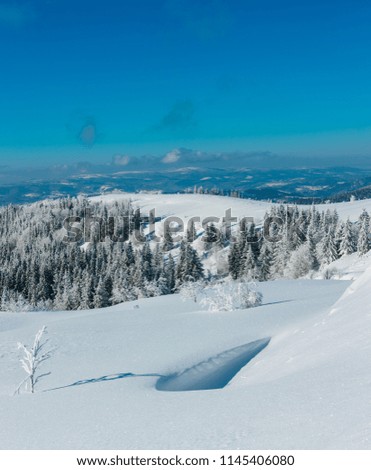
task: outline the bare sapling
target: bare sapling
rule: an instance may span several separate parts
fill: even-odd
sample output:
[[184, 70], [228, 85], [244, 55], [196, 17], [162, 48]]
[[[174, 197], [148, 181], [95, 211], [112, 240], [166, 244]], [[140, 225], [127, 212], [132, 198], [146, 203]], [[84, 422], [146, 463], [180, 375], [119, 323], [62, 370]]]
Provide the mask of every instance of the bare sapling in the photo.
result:
[[50, 375], [51, 372], [43, 373], [40, 374], [40, 369], [43, 363], [51, 358], [51, 350], [45, 350], [49, 339], [42, 339], [47, 332], [46, 326], [43, 326], [36, 334], [32, 347], [29, 347], [22, 343], [18, 343], [18, 349], [22, 351], [24, 355], [20, 360], [22, 367], [27, 375], [17, 388], [15, 393], [19, 394], [23, 386], [27, 392], [34, 393], [35, 391], [35, 387], [40, 380], [44, 377]]

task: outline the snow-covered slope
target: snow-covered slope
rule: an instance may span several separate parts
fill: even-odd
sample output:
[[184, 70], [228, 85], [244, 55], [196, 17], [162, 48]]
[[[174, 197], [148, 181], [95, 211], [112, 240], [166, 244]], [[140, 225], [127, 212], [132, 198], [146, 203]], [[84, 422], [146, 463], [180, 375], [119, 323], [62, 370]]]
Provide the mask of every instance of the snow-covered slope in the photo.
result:
[[333, 279], [352, 280], [356, 280], [363, 274], [370, 264], [371, 260], [371, 251], [365, 255], [361, 256], [360, 257], [358, 253], [354, 253], [350, 255], [345, 255], [323, 268], [318, 274], [319, 278], [323, 276], [323, 271], [333, 271]]
[[[0, 449], [79, 449], [83, 448], [170, 449], [240, 448], [371, 449], [371, 303], [371, 258], [352, 255], [339, 259], [331, 267], [339, 270], [339, 278], [358, 279], [354, 282], [334, 280], [277, 281], [258, 284], [264, 295], [263, 306], [254, 309], [231, 312], [208, 313], [192, 301], [183, 302], [178, 295], [138, 300], [106, 309], [74, 312], [0, 313]], [[176, 215], [185, 219], [192, 216], [223, 216], [227, 209], [232, 209], [232, 217], [250, 216], [260, 220], [270, 205], [262, 202], [203, 195], [114, 194], [95, 199], [108, 202], [129, 198], [146, 212], [155, 207], [157, 216]], [[53, 372], [41, 381], [36, 394], [12, 395], [24, 375], [19, 363], [17, 341], [29, 343], [42, 325], [47, 325], [51, 344], [56, 350], [44, 370]], [[322, 207], [337, 209], [341, 217], [356, 219], [364, 207], [371, 212], [371, 200]]]
[[[341, 296], [350, 282], [338, 281], [276, 281], [262, 284], [265, 305], [251, 310], [219, 313], [204, 312], [193, 301], [182, 302], [177, 295], [142, 300], [96, 311], [24, 314], [0, 314], [0, 448], [111, 448], [142, 449], [190, 448], [370, 448], [371, 385], [370, 316], [368, 305], [371, 271], [367, 272]], [[157, 380], [196, 366], [200, 372], [225, 368], [233, 355], [229, 350], [265, 338], [271, 340], [223, 389], [184, 391], [156, 391]], [[57, 349], [48, 365], [53, 374], [39, 383], [39, 392], [33, 395], [11, 396], [23, 374], [18, 364], [17, 341], [30, 341], [42, 324], [47, 324], [51, 342]]]
[[[129, 193], [115, 193], [90, 198], [95, 201], [102, 201], [108, 203], [120, 200], [131, 199], [135, 205], [141, 208], [145, 214], [155, 208], [157, 216], [167, 216], [174, 215], [186, 219], [190, 217], [197, 216], [203, 219], [210, 216], [223, 217], [226, 210], [232, 209], [232, 216], [239, 217], [254, 217], [257, 221], [261, 221], [265, 213], [273, 204], [268, 202], [222, 196], [191, 194], [177, 194]], [[338, 211], [340, 218], [345, 220], [349, 217], [352, 221], [356, 221], [364, 208], [371, 214], [371, 199], [331, 204], [316, 205], [317, 209], [321, 211], [329, 209]]]
[[133, 205], [141, 208], [144, 213], [149, 213], [150, 210], [155, 209], [156, 215], [161, 217], [176, 216], [186, 220], [192, 217], [200, 217], [202, 221], [207, 217], [224, 217], [226, 210], [231, 209], [233, 217], [254, 217], [258, 220], [262, 219], [266, 210], [272, 205], [266, 202], [220, 196], [192, 194], [163, 194], [141, 193], [137, 194], [131, 193], [125, 193], [121, 194], [109, 194], [102, 196], [90, 198], [91, 200], [109, 203], [119, 200], [131, 199]]
[[[150, 193], [115, 193], [91, 198], [94, 201], [109, 204], [117, 201], [130, 199], [135, 207], [139, 207], [143, 213], [147, 214], [154, 209], [157, 217], [163, 217], [176, 216], [183, 220], [185, 228], [190, 217], [199, 217], [201, 221], [209, 217], [217, 217], [221, 220], [226, 215], [226, 211], [231, 211], [230, 216], [239, 220], [244, 217], [252, 217], [256, 224], [261, 224], [265, 214], [272, 206], [277, 205], [268, 202], [222, 196], [191, 194], [177, 194], [169, 195]], [[346, 255], [327, 266], [314, 275], [319, 278], [323, 278], [324, 271], [333, 271], [333, 279], [353, 280], [358, 278], [364, 271], [370, 261], [369, 255], [361, 257], [356, 253], [350, 255]], [[331, 204], [316, 205], [318, 211], [337, 211], [341, 220], [346, 221], [349, 217], [352, 222], [356, 222], [364, 209], [371, 214], [371, 199]], [[214, 274], [218, 271], [218, 266], [226, 266], [229, 248], [217, 252], [214, 256], [203, 260], [204, 268]], [[199, 238], [193, 244], [200, 254], [204, 251], [202, 243]], [[156, 235], [163, 235], [163, 228], [161, 224], [157, 224], [156, 229]], [[196, 227], [199, 233], [203, 231], [200, 223], [196, 223]], [[302, 205], [298, 208], [308, 208], [309, 206]], [[238, 223], [233, 221], [232, 226]]]

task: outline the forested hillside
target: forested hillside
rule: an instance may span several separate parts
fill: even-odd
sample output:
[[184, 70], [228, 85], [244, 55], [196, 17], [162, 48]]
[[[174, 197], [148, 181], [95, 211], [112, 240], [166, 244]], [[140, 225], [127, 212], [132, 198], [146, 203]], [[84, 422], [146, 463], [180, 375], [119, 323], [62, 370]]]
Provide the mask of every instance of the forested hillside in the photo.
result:
[[[174, 241], [168, 224], [144, 214], [128, 200], [103, 203], [83, 198], [70, 198], [23, 206], [10, 205], [0, 209], [0, 288], [1, 310], [32, 310], [43, 309], [66, 310], [98, 308], [144, 297], [150, 297], [177, 292], [184, 283], [196, 281], [210, 282], [228, 276], [237, 279], [260, 281], [282, 278], [300, 278], [321, 269], [327, 278], [332, 275], [323, 268], [340, 257], [356, 252], [362, 255], [369, 251], [369, 214], [363, 210], [357, 223], [347, 220], [340, 220], [336, 210], [319, 211], [314, 207], [272, 205], [263, 222], [256, 225], [250, 218], [243, 218], [229, 230], [223, 223], [203, 225], [191, 223], [187, 225], [181, 240]], [[217, 269], [212, 272], [207, 268], [214, 259]]]

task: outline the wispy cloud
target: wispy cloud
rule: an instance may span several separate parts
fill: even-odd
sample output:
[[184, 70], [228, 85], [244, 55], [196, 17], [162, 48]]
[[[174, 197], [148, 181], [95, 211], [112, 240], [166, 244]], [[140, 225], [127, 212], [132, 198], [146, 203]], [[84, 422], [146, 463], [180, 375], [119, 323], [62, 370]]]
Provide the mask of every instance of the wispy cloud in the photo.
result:
[[166, 154], [164, 158], [161, 161], [166, 164], [173, 163], [177, 162], [181, 157], [181, 151], [178, 149], [174, 149]]
[[102, 135], [98, 130], [96, 119], [93, 115], [83, 110], [74, 110], [70, 115], [66, 124], [66, 128], [69, 134], [74, 137], [77, 141], [79, 143], [85, 147], [91, 148], [101, 139]]
[[127, 155], [126, 155], [117, 154], [112, 157], [112, 163], [113, 165], [124, 166], [128, 165], [130, 161], [130, 157]]
[[0, 25], [6, 25], [16, 27], [22, 26], [27, 23], [34, 20], [36, 17], [36, 13], [33, 8], [29, 5], [22, 5], [14, 3], [8, 3], [4, 4], [0, 4]]
[[83, 145], [89, 148], [93, 147], [97, 140], [98, 134], [96, 125], [94, 117], [86, 117], [84, 123], [81, 127], [77, 135], [78, 141]]
[[196, 110], [192, 100], [182, 100], [184, 101], [179, 101], [173, 104], [169, 111], [165, 114], [159, 123], [152, 128], [153, 131], [177, 135], [184, 135], [193, 134], [197, 130], [198, 124], [196, 118]]

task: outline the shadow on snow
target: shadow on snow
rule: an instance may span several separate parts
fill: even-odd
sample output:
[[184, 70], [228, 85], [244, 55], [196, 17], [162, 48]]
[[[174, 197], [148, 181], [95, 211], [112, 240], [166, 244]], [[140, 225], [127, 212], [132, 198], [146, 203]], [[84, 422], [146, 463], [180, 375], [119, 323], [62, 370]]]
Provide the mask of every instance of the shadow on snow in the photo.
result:
[[181, 372], [167, 376], [163, 376], [159, 378], [156, 384], [156, 389], [160, 391], [182, 391], [203, 390], [220, 389], [225, 387], [238, 372], [269, 344], [271, 338], [264, 338], [223, 352], [197, 364], [196, 365]]
[[99, 377], [81, 380], [64, 386], [53, 388], [54, 389], [45, 390], [45, 392], [78, 386], [97, 383], [113, 381], [127, 378], [142, 377], [163, 377], [159, 374], [145, 374], [123, 373], [119, 373], [115, 374], [107, 375]]
[[100, 377], [81, 380], [75, 382], [67, 385], [47, 390], [44, 392], [85, 385], [112, 381], [130, 378], [147, 377], [158, 377], [156, 388], [159, 391], [189, 391], [219, 389], [224, 388], [239, 371], [264, 349], [268, 346], [271, 338], [264, 338], [223, 352], [197, 364], [181, 372], [165, 376], [164, 375], [152, 373], [148, 374], [120, 373], [105, 375]]

